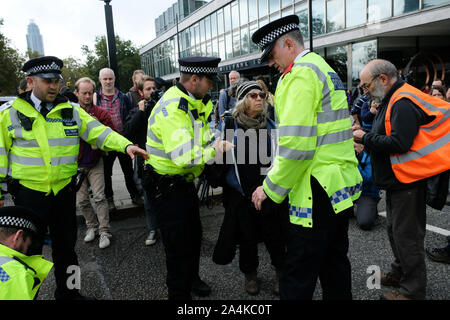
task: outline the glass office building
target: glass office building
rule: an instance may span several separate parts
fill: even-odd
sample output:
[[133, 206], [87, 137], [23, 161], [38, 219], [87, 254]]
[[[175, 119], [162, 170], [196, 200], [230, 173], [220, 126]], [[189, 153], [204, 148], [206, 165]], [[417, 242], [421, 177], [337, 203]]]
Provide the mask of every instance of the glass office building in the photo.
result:
[[[370, 60], [378, 57], [390, 60], [400, 69], [406, 70], [414, 69], [418, 84], [425, 84], [436, 78], [450, 78], [450, 0], [311, 0], [313, 51], [323, 56], [337, 72], [348, 88], [352, 88], [358, 83], [359, 73], [364, 65]], [[245, 77], [249, 79], [262, 75], [275, 83], [277, 79], [277, 71], [259, 63], [260, 52], [251, 40], [252, 34], [260, 27], [283, 16], [294, 14], [299, 16], [300, 26], [305, 42], [305, 47], [309, 48], [308, 0], [211, 0], [187, 15], [178, 12], [181, 7], [179, 3], [187, 0], [178, 0], [177, 4], [170, 7], [172, 17], [178, 15], [177, 23], [160, 27], [157, 37], [140, 49], [143, 70], [150, 75], [170, 80], [179, 76], [177, 61], [179, 57], [194, 56], [216, 56], [222, 59], [219, 67], [223, 74], [223, 83], [218, 86], [225, 87], [228, 80], [226, 76], [231, 70], [237, 70]]]

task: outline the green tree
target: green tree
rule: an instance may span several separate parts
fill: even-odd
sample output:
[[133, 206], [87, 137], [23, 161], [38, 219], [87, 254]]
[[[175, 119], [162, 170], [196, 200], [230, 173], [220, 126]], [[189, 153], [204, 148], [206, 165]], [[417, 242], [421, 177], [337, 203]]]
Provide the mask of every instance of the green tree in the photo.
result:
[[[141, 62], [138, 48], [129, 40], [123, 40], [118, 36], [116, 36], [116, 53], [118, 64], [118, 73], [119, 87], [120, 90], [126, 93], [133, 84], [131, 78], [134, 70], [141, 69]], [[101, 69], [109, 66], [107, 44], [105, 36], [96, 36], [94, 48], [92, 51], [87, 45], [82, 45], [82, 50], [83, 54], [86, 58], [85, 70], [87, 75], [99, 84], [98, 79], [98, 74]]]
[[75, 82], [80, 78], [84, 77], [88, 74], [86, 65], [82, 64], [81, 61], [73, 57], [69, 57], [64, 59], [63, 60], [64, 66], [62, 70], [62, 75], [65, 83], [73, 92], [75, 88]]
[[[25, 58], [15, 49], [10, 46], [10, 40], [7, 38], [0, 32], [0, 95], [15, 95], [18, 86], [20, 81], [25, 75], [21, 72], [21, 68], [25, 60]], [[3, 24], [3, 19], [0, 19], [0, 28]]]

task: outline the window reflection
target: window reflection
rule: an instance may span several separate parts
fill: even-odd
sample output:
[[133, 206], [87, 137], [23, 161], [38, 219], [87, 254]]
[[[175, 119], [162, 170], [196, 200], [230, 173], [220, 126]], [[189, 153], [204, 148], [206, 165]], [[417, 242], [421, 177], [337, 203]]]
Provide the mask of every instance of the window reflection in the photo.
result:
[[350, 1], [346, 1], [346, 27], [350, 27], [360, 25], [365, 23], [366, 21], [366, 0], [354, 0]]
[[423, 0], [423, 8], [427, 8], [432, 6], [446, 4], [450, 3], [450, 1], [448, 0]]
[[328, 1], [327, 2], [327, 32], [331, 32], [339, 30], [344, 29], [344, 0], [330, 0]]
[[356, 85], [359, 80], [359, 75], [364, 66], [371, 60], [377, 58], [377, 40], [372, 40], [368, 41], [355, 43], [352, 46], [352, 76], [353, 84]]
[[410, 12], [415, 11], [419, 9], [419, 4], [420, 0], [394, 0], [394, 15], [399, 15]]
[[258, 17], [258, 11], [257, 4], [257, 0], [248, 0], [248, 6], [249, 20], [250, 22], [255, 21]]
[[308, 39], [309, 38], [308, 25], [308, 10], [307, 5], [308, 4], [304, 3], [300, 5], [296, 4], [295, 7], [295, 13], [299, 18], [299, 28], [302, 34], [304, 39]]
[[391, 16], [391, 1], [389, 0], [368, 0], [368, 21], [371, 22], [379, 21], [380, 20]]
[[259, 17], [263, 17], [267, 15], [268, 13], [268, 5], [267, 1], [269, 0], [260, 0], [258, 1], [259, 7]]

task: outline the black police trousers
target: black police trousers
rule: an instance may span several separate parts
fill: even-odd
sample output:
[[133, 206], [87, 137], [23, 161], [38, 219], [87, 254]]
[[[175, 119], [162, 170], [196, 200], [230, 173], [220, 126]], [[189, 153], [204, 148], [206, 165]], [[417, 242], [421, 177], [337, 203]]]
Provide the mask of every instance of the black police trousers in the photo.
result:
[[[191, 288], [193, 279], [198, 276], [199, 269], [200, 251], [202, 235], [202, 229], [199, 211], [199, 200], [193, 183], [179, 183], [156, 199], [152, 200], [152, 207], [155, 211], [157, 224], [160, 229], [163, 244], [165, 249], [167, 274], [166, 278], [169, 300], [191, 300]], [[152, 196], [147, 191], [148, 197]]]
[[313, 228], [308, 228], [290, 223], [287, 232], [287, 251], [283, 270], [280, 279], [280, 300], [312, 300], [318, 278], [320, 280], [324, 300], [352, 300], [351, 285], [351, 267], [347, 254], [349, 245], [348, 234], [348, 220], [353, 211], [353, 206], [337, 214], [334, 211], [328, 196], [316, 179], [311, 176], [311, 183], [313, 199], [312, 215], [313, 219]]
[[[52, 255], [56, 284], [56, 288], [55, 297], [68, 297], [76, 291], [76, 288], [69, 289], [66, 284], [67, 280], [74, 273], [67, 273], [68, 267], [72, 265], [78, 266], [78, 261], [75, 249], [77, 238], [76, 203], [76, 195], [71, 182], [56, 195], [51, 192], [48, 196], [43, 192], [36, 191], [25, 187], [21, 184], [14, 198], [15, 205], [19, 205], [30, 208], [36, 212], [48, 228], [51, 239]], [[31, 254], [42, 254], [42, 242], [39, 247], [33, 248]]]

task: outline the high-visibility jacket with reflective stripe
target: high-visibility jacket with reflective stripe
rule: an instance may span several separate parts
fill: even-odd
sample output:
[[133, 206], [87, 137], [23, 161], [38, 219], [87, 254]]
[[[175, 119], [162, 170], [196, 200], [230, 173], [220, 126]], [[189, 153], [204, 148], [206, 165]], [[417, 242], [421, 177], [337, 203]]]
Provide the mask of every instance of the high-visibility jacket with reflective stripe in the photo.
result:
[[53, 265], [53, 263], [43, 259], [42, 255], [27, 256], [10, 248], [0, 244], [0, 300], [33, 300], [41, 284], [47, 276]]
[[281, 77], [278, 83], [275, 95], [275, 105], [279, 142], [279, 149], [272, 168], [263, 183], [264, 192], [274, 201], [280, 204], [289, 194], [290, 214], [291, 223], [313, 228], [312, 193], [310, 182], [311, 175], [315, 177], [327, 193], [336, 214], [352, 206], [354, 201], [359, 198], [361, 192], [362, 178], [357, 167], [358, 163], [354, 150], [351, 122], [346, 99], [345, 89], [339, 77], [327, 63], [318, 55], [314, 53], [308, 53], [295, 61], [293, 67]]
[[443, 100], [431, 96], [406, 83], [395, 91], [392, 96], [387, 107], [385, 120], [386, 134], [390, 135], [392, 129], [390, 119], [391, 111], [397, 101], [404, 98], [408, 99], [423, 110], [428, 116], [435, 116], [434, 120], [420, 127], [418, 132], [409, 151], [403, 154], [391, 154], [390, 159], [393, 171], [397, 179], [403, 183], [410, 183], [430, 177], [450, 169], [450, 162], [448, 158], [450, 154], [450, 103]]
[[[77, 164], [80, 138], [89, 143], [105, 151], [118, 151], [124, 153], [126, 146], [133, 143], [102, 124], [83, 110], [78, 104], [72, 104], [68, 102], [58, 104], [49, 112], [45, 118], [31, 105], [21, 98], [17, 98], [0, 112], [0, 180], [8, 175], [18, 180], [24, 186], [34, 190], [48, 193], [52, 191], [56, 194], [69, 183], [77, 171]], [[19, 112], [32, 121], [32, 130], [25, 130], [20, 121]], [[73, 119], [66, 120], [62, 118], [61, 111], [69, 107], [73, 112]]]
[[207, 119], [212, 110], [212, 103], [210, 99], [197, 100], [192, 98], [177, 87], [175, 85], [165, 92], [152, 111], [148, 121], [148, 126], [146, 148], [150, 158], [144, 162], [150, 164], [158, 174], [181, 175], [186, 175], [188, 180], [199, 176], [203, 170], [205, 163], [214, 157], [215, 153], [213, 148], [210, 145], [210, 128]]

